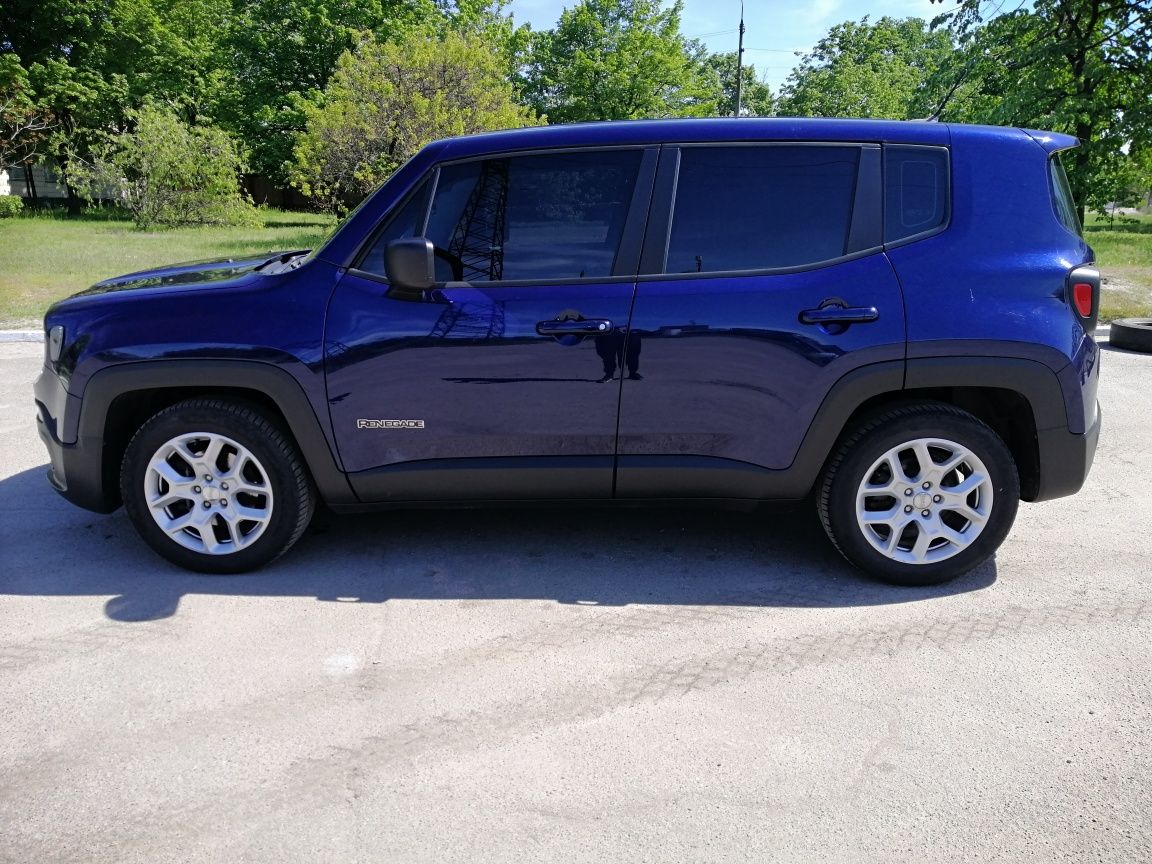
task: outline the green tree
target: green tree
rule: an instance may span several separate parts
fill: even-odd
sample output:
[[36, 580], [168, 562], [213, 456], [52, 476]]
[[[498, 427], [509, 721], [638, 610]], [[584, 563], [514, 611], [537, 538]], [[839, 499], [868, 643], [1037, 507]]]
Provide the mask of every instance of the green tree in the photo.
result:
[[72, 181], [82, 196], [90, 201], [112, 195], [129, 209], [138, 228], [199, 224], [235, 224], [255, 221], [255, 211], [240, 193], [239, 175], [244, 167], [238, 147], [226, 133], [216, 127], [187, 124], [171, 109], [148, 102], [140, 111], [129, 113], [134, 129], [111, 135], [94, 147], [91, 162], [72, 156]]
[[127, 127], [126, 113], [150, 98], [174, 107], [186, 122], [213, 121], [240, 139], [249, 151], [252, 170], [284, 184], [296, 134], [304, 128], [306, 105], [317, 103], [342, 53], [357, 45], [366, 32], [383, 42], [419, 28], [455, 29], [478, 34], [502, 56], [508, 74], [521, 66], [528, 28], [515, 28], [503, 10], [507, 0], [3, 0], [0, 4], [0, 54], [21, 56], [35, 104], [60, 123], [56, 150], [67, 178], [67, 153], [88, 156], [105, 131]]
[[344, 53], [358, 46], [367, 33], [380, 42], [396, 41], [417, 30], [457, 30], [482, 35], [489, 48], [501, 54], [509, 73], [519, 63], [528, 28], [514, 28], [502, 11], [505, 0], [254, 0], [235, 0], [236, 8], [223, 41], [227, 57], [228, 83], [222, 88], [216, 114], [221, 123], [249, 147], [252, 171], [285, 184], [291, 174], [295, 137], [304, 129], [310, 110], [320, 104], [322, 94]]
[[[69, 182], [68, 152], [85, 156], [106, 131], [124, 126], [126, 111], [150, 97], [181, 106], [194, 116], [197, 106], [208, 101], [218, 65], [214, 47], [222, 15], [226, 21], [231, 0], [6, 0], [0, 7], [0, 51], [22, 58], [34, 102], [43, 113], [52, 115], [59, 124], [54, 149]], [[69, 203], [77, 210], [80, 201], [73, 193]]]
[[34, 161], [42, 144], [55, 125], [52, 115], [36, 104], [30, 90], [27, 74], [14, 54], [0, 55], [0, 170]]
[[698, 46], [680, 34], [682, 0], [664, 9], [659, 0], [584, 0], [564, 10], [554, 30], [536, 34], [524, 80], [525, 99], [536, 111], [554, 122], [710, 115], [720, 99], [717, 78], [704, 67]]
[[[712, 113], [718, 116], [731, 115], [735, 109], [737, 56], [737, 52], [728, 52], [708, 55], [704, 62], [707, 68], [715, 77], [715, 82], [712, 86], [719, 92]], [[773, 95], [769, 86], [757, 78], [754, 65], [742, 64], [740, 76], [742, 84], [741, 100], [743, 116], [766, 117], [773, 113]]]
[[983, 98], [964, 107], [945, 97], [940, 106], [941, 117], [1047, 129], [1073, 134], [1083, 143], [1066, 158], [1074, 194], [1081, 205], [1099, 209], [1112, 198], [1128, 174], [1128, 152], [1141, 152], [1152, 143], [1152, 5], [1145, 0], [1037, 0], [1030, 11], [1020, 10], [983, 23], [978, 0], [965, 0], [951, 5], [937, 21], [949, 24], [967, 54], [952, 76], [953, 82], [964, 81], [977, 88]]
[[834, 26], [790, 74], [781, 91], [776, 113], [784, 115], [828, 117], [866, 117], [904, 119], [927, 116], [931, 101], [930, 84], [937, 69], [955, 51], [948, 33], [932, 31], [926, 22], [918, 18], [898, 19], [884, 17], [872, 24], [867, 17], [858, 22], [846, 22]]
[[535, 124], [535, 114], [516, 103], [503, 60], [479, 35], [450, 31], [438, 36], [428, 33], [413, 33], [399, 41], [379, 42], [369, 37], [354, 51], [343, 54], [319, 104], [305, 103], [306, 128], [296, 139], [292, 182], [330, 208], [363, 197], [426, 143], [444, 137]]
[[392, 32], [389, 0], [237, 0], [236, 9], [224, 39], [231, 79], [221, 93], [217, 113], [220, 122], [249, 146], [252, 170], [282, 183], [285, 179], [285, 163], [290, 162], [295, 135], [305, 127], [305, 106], [315, 101], [328, 82], [342, 53], [355, 46], [364, 32], [376, 32], [387, 38]]

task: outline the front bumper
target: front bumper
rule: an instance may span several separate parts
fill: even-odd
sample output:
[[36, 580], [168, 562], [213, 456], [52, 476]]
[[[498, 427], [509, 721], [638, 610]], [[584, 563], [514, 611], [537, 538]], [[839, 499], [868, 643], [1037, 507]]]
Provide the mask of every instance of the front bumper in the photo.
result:
[[49, 454], [50, 464], [47, 474], [49, 483], [66, 499], [83, 508], [101, 513], [110, 513], [120, 505], [114, 477], [109, 479], [104, 468], [104, 443], [102, 439], [79, 436], [71, 443], [65, 442], [69, 421], [75, 422], [68, 412], [78, 411], [78, 401], [69, 394], [53, 371], [45, 367], [34, 385], [37, 410], [37, 431]]

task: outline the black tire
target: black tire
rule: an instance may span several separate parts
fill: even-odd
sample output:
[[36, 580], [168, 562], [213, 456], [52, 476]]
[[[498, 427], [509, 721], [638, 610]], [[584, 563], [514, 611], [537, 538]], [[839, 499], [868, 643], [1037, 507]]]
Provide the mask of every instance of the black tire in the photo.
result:
[[[1014, 460], [1001, 438], [989, 427], [970, 414], [946, 403], [927, 402], [891, 407], [866, 417], [845, 433], [826, 466], [818, 488], [817, 504], [822, 523], [833, 544], [850, 563], [878, 579], [907, 587], [940, 584], [965, 573], [988, 559], [1005, 539], [1013, 523], [1019, 504], [1019, 475]], [[923, 468], [914, 482], [901, 479], [919, 462], [911, 450], [913, 442], [935, 440], [956, 446], [951, 457], [947, 448], [926, 450], [931, 460], [944, 459], [928, 471], [945, 468], [949, 459], [966, 452], [971, 458], [937, 480], [938, 488], [923, 489], [920, 481], [927, 476]], [[857, 516], [857, 497], [867, 476], [876, 485], [902, 486], [902, 498], [880, 492], [862, 498], [863, 520], [874, 509], [877, 516], [894, 512], [893, 522], [904, 524], [897, 529], [883, 524], [863, 526]], [[967, 519], [946, 503], [931, 503], [936, 492], [942, 501], [967, 476], [972, 478], [974, 465], [986, 480], [971, 494], [951, 493], [974, 518]], [[911, 563], [921, 532], [932, 535], [921, 527], [920, 515], [924, 512], [923, 525], [941, 526], [958, 539], [953, 541], [944, 536], [929, 536], [923, 562]], [[905, 443], [895, 456], [903, 473], [897, 477], [882, 459]], [[982, 528], [975, 517], [978, 509], [987, 509]], [[890, 555], [876, 547], [889, 543], [895, 546]], [[929, 510], [916, 510], [916, 500]], [[974, 539], [964, 539], [974, 529]]]
[[1112, 321], [1109, 336], [1109, 344], [1114, 347], [1137, 352], [1152, 353], [1152, 318], [1128, 318]]
[[[302, 459], [290, 438], [254, 406], [215, 399], [189, 399], [163, 410], [142, 425], [129, 443], [121, 467], [120, 485], [125, 508], [138, 533], [158, 554], [181, 567], [202, 573], [229, 574], [251, 571], [269, 563], [292, 547], [307, 528], [316, 506], [316, 494]], [[188, 452], [194, 454], [197, 440], [221, 442], [217, 466], [224, 476], [211, 478], [214, 483], [183, 487], [184, 495], [154, 516], [148, 501], [149, 489], [173, 490], [149, 464], [180, 437], [192, 442]], [[200, 481], [188, 460], [175, 451], [165, 461], [181, 474], [173, 482], [187, 484]], [[203, 506], [200, 522], [214, 520], [211, 524], [164, 531], [157, 519], [193, 519]], [[215, 554], [188, 546], [206, 547], [205, 537], [217, 545]], [[259, 521], [244, 520], [239, 513], [261, 513]], [[227, 482], [229, 470], [235, 478], [230, 492]], [[237, 487], [250, 484], [256, 495]], [[227, 441], [247, 450], [244, 456]], [[201, 458], [209, 452], [205, 446]]]

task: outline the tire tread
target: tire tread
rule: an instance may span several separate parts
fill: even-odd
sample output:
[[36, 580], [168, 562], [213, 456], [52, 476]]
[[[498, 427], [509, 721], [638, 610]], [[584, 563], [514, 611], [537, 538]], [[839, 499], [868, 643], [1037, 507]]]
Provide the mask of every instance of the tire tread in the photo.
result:
[[[832, 514], [834, 485], [843, 465], [861, 442], [876, 432], [900, 423], [931, 417], [951, 417], [967, 423], [975, 423], [1002, 444], [1007, 454], [1007, 448], [994, 430], [969, 412], [949, 403], [937, 401], [918, 401], [879, 408], [856, 423], [837, 443], [823, 470], [819, 484], [816, 503], [821, 524], [834, 547], [845, 560], [857, 567], [862, 567], [844, 546], [833, 525]], [[887, 581], [910, 585], [925, 585], [945, 581], [958, 573], [936, 578], [925, 574], [925, 578], [901, 577], [891, 573], [871, 572]], [[1018, 494], [1018, 477], [1015, 489]]]
[[[121, 491], [125, 506], [133, 522], [151, 516], [141, 510], [130, 486], [132, 471], [129, 461], [133, 457], [136, 441], [170, 418], [189, 411], [205, 411], [218, 413], [247, 426], [252, 433], [274, 449], [275, 455], [283, 459], [289, 478], [289, 491], [301, 505], [297, 509], [296, 522], [278, 548], [256, 566], [263, 566], [283, 555], [300, 539], [310, 522], [316, 508], [316, 495], [311, 477], [296, 447], [284, 429], [272, 421], [260, 410], [251, 404], [210, 397], [199, 397], [178, 402], [156, 413], [137, 430], [128, 443], [121, 465]], [[229, 555], [207, 560], [212, 562], [211, 568], [202, 572], [226, 573], [239, 572], [229, 566]]]

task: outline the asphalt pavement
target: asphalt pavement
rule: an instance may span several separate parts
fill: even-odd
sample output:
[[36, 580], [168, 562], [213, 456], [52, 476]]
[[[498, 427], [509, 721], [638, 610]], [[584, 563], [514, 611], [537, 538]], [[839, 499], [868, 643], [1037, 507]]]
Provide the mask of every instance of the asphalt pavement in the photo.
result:
[[35, 433], [31, 389], [43, 346], [0, 343], [0, 861], [9, 862], [723, 862], [1152, 861], [1152, 545], [1152, 356], [1106, 350], [1103, 357], [1103, 434], [1088, 486], [1076, 497], [1022, 507], [1014, 530], [994, 561], [946, 587], [902, 590], [864, 580], [838, 558], [810, 512], [738, 514], [697, 511], [578, 511], [398, 512], [326, 520], [276, 565], [254, 575], [206, 578], [174, 569], [139, 542], [122, 512], [98, 517], [61, 500], [44, 481], [46, 455]]

